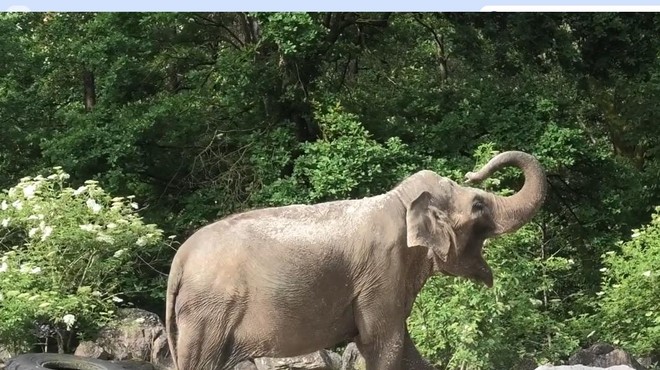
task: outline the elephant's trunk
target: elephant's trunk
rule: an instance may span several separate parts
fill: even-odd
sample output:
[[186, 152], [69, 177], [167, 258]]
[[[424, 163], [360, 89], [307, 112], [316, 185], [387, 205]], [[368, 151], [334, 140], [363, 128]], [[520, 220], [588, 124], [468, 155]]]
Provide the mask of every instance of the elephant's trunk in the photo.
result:
[[497, 226], [495, 231], [496, 235], [515, 231], [533, 218], [543, 204], [546, 193], [546, 178], [543, 168], [535, 157], [526, 153], [518, 151], [507, 151], [499, 154], [492, 159], [476, 173], [471, 172], [465, 175], [468, 182], [479, 182], [491, 176], [495, 171], [508, 166], [516, 166], [524, 172], [525, 180], [522, 189], [513, 195], [505, 197], [499, 196], [494, 196], [494, 221]]

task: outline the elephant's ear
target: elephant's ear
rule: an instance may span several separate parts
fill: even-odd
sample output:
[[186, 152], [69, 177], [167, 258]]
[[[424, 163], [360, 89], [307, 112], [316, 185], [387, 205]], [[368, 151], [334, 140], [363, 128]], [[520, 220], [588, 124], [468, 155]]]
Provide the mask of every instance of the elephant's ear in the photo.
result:
[[407, 234], [407, 246], [412, 247], [423, 246], [431, 249], [445, 262], [454, 242], [454, 235], [446, 216], [437, 206], [434, 198], [428, 191], [424, 191], [411, 203], [407, 210], [406, 216]]

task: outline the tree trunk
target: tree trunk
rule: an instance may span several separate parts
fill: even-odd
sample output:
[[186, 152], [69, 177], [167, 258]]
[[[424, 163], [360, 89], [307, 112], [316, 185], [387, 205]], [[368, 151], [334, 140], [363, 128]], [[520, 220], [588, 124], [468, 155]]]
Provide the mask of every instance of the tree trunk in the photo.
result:
[[85, 110], [89, 112], [93, 109], [96, 103], [96, 99], [95, 82], [94, 75], [92, 71], [86, 68], [83, 72], [84, 101]]

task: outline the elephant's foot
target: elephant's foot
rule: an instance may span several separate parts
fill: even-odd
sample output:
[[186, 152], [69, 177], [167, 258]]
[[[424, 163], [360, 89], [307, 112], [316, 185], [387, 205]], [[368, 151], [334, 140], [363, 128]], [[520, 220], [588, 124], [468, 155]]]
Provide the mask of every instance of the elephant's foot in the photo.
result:
[[366, 370], [402, 370], [402, 362], [404, 355], [404, 333], [392, 333], [392, 334], [372, 340], [365, 344], [362, 340], [355, 341], [358, 348], [365, 360]]
[[438, 370], [430, 364], [419, 352], [412, 341], [408, 332], [406, 332], [404, 340], [403, 363], [403, 369], [408, 370]]

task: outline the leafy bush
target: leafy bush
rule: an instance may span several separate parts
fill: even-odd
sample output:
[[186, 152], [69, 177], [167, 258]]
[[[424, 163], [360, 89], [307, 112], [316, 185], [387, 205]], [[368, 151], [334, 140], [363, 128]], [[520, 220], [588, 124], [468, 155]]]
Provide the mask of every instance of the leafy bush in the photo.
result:
[[64, 184], [69, 175], [56, 166], [54, 173], [47, 176], [26, 177], [0, 197], [0, 341], [12, 351], [28, 350], [37, 337], [55, 336], [60, 350], [67, 350], [75, 332], [84, 337], [103, 324], [112, 316], [116, 305], [132, 295], [123, 294], [135, 289], [135, 283], [144, 278], [138, 275], [144, 256], [153, 254], [163, 246], [162, 231], [152, 224], [145, 224], [135, 212], [138, 206], [131, 197], [111, 197], [93, 180], [75, 189]]
[[[421, 353], [441, 368], [469, 370], [492, 370], [513, 368], [527, 358], [532, 359], [537, 363], [552, 362], [566, 356], [577, 347], [577, 341], [572, 335], [566, 323], [557, 318], [556, 311], [561, 311], [562, 298], [555, 286], [574, 265], [574, 260], [555, 256], [547, 256], [543, 230], [533, 221], [514, 233], [489, 240], [484, 250], [486, 258], [494, 273], [495, 285], [490, 290], [463, 278], [451, 278], [444, 276], [432, 277], [419, 294], [408, 323], [411, 334]], [[511, 189], [501, 189], [500, 179], [520, 170], [509, 168], [487, 180], [480, 186], [503, 195], [512, 193]], [[497, 153], [493, 144], [488, 143], [479, 146], [475, 152], [478, 168]]]
[[[373, 195], [387, 190], [415, 169], [424, 165], [426, 158], [412, 154], [404, 143], [397, 137], [388, 138], [384, 143], [374, 140], [355, 115], [346, 112], [338, 105], [317, 113], [316, 118], [323, 134], [320, 140], [301, 144], [302, 155], [295, 159], [293, 174], [286, 178], [276, 180], [262, 189], [254, 198], [255, 204], [278, 205], [300, 202], [317, 202], [345, 198], [353, 198]], [[263, 168], [269, 164], [257, 162], [258, 168]], [[278, 163], [282, 155], [272, 156]]]
[[599, 311], [594, 317], [596, 326], [601, 328], [598, 336], [612, 343], [619, 345], [639, 355], [647, 355], [660, 349], [660, 207], [656, 207], [650, 224], [633, 231], [632, 239], [622, 244], [620, 252], [608, 251], [603, 256], [604, 262], [602, 292], [600, 292]]
[[422, 354], [442, 368], [483, 370], [512, 368], [524, 358], [529, 357], [539, 362], [552, 361], [566, 355], [576, 347], [577, 343], [567, 332], [563, 323], [555, 320], [547, 313], [562, 302], [553, 294], [554, 277], [571, 267], [571, 261], [560, 258], [543, 259], [530, 252], [530, 246], [540, 245], [540, 234], [532, 224], [522, 228], [515, 234], [492, 240], [485, 249], [489, 263], [494, 271], [496, 283], [491, 290], [462, 278], [434, 277], [429, 280], [418, 297], [408, 324], [413, 338]]

